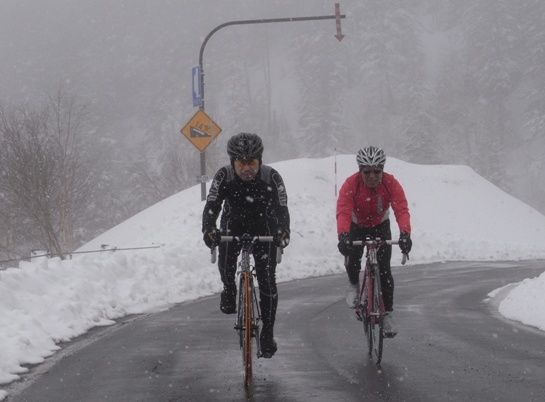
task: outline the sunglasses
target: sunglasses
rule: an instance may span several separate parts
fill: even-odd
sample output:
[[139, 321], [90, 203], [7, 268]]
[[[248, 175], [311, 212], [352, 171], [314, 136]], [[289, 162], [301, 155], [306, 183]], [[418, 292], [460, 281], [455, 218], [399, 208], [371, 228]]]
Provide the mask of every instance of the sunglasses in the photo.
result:
[[365, 175], [371, 175], [369, 174], [374, 173], [376, 175], [378, 175], [382, 173], [383, 172], [382, 169], [364, 170], [362, 168], [361, 173], [363, 173]]
[[253, 168], [254, 167], [258, 166], [259, 162], [259, 160], [255, 158], [251, 158], [253, 159], [244, 160], [246, 159], [235, 159], [234, 163], [235, 167], [242, 168], [245, 166], [249, 166]]

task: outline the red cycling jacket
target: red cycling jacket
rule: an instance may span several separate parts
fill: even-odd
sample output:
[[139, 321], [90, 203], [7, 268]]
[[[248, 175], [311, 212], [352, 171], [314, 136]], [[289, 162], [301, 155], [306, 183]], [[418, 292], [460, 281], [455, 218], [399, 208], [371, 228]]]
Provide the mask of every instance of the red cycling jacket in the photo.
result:
[[376, 189], [372, 190], [366, 187], [359, 171], [346, 179], [340, 190], [339, 196], [337, 202], [337, 209], [336, 214], [338, 235], [344, 232], [349, 233], [351, 222], [363, 227], [374, 227], [389, 218], [389, 208], [392, 207], [400, 230], [411, 234], [410, 216], [407, 201], [401, 184], [390, 174], [384, 172], [382, 175], [382, 182]]

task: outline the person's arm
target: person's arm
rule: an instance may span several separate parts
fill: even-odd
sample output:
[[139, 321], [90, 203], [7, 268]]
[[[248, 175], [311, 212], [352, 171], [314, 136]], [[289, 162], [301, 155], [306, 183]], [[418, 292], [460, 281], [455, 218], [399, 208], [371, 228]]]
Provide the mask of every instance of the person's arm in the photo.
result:
[[275, 206], [278, 223], [278, 227], [287, 230], [289, 233], [290, 229], [290, 218], [288, 206], [288, 200], [287, 193], [285, 185], [281, 176], [277, 171], [273, 170], [272, 173], [271, 178], [274, 185], [274, 196], [275, 198], [273, 202]]
[[203, 212], [202, 223], [202, 232], [209, 228], [215, 228], [217, 219], [221, 211], [222, 205], [225, 198], [225, 191], [227, 175], [226, 168], [221, 168], [215, 175], [209, 191]]
[[404, 191], [400, 183], [394, 178], [392, 178], [391, 193], [391, 205], [399, 227], [400, 232], [405, 232], [409, 235], [411, 234], [411, 230], [410, 215], [409, 211], [408, 204]]
[[339, 196], [337, 202], [336, 211], [337, 229], [338, 237], [343, 233], [349, 233], [352, 220], [352, 215], [354, 208], [354, 199], [355, 193], [353, 180], [353, 176], [347, 179], [343, 184], [339, 192]]

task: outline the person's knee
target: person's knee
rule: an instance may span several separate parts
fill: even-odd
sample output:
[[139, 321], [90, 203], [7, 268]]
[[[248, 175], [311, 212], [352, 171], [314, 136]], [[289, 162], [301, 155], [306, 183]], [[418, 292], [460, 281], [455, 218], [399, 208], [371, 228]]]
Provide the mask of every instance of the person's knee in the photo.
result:
[[258, 285], [260, 293], [264, 296], [269, 297], [273, 297], [277, 295], [277, 287], [276, 282], [272, 281], [266, 281], [258, 281]]

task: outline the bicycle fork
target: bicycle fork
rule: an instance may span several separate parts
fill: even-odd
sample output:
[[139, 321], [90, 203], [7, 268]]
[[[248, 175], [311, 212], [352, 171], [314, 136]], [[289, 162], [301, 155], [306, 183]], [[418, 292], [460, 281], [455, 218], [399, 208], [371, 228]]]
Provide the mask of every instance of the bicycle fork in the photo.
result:
[[[373, 319], [373, 322], [380, 318], [380, 314], [373, 312], [370, 308], [373, 304], [370, 298], [372, 298], [374, 293], [373, 291], [373, 287], [375, 284], [374, 280], [374, 276], [380, 274], [373, 270], [369, 273], [370, 268], [366, 266], [361, 286], [359, 290], [359, 301], [356, 307], [355, 311], [358, 321], [362, 321], [366, 318]], [[381, 304], [381, 310], [383, 310], [383, 306]], [[379, 292], [381, 291], [379, 288]]]
[[[253, 280], [253, 273], [241, 271], [239, 274], [240, 275], [239, 288], [240, 289], [238, 302], [239, 304], [239, 308], [235, 324], [234, 329], [238, 331], [244, 331], [247, 325], [249, 325], [251, 330], [251, 337], [256, 339], [256, 343], [259, 358], [261, 354], [259, 332], [259, 323], [261, 319], [258, 296], [255, 290], [255, 284]], [[251, 311], [249, 324], [245, 320], [243, 312], [247, 308]], [[249, 304], [243, 305], [245, 300], [249, 300]]]
[[367, 298], [370, 293], [370, 289], [368, 287], [367, 279], [367, 275], [368, 274], [364, 273], [362, 282], [361, 287], [359, 290], [359, 294], [358, 303], [356, 307], [355, 311], [358, 321], [363, 321], [364, 316], [368, 314], [367, 308], [368, 304]]

